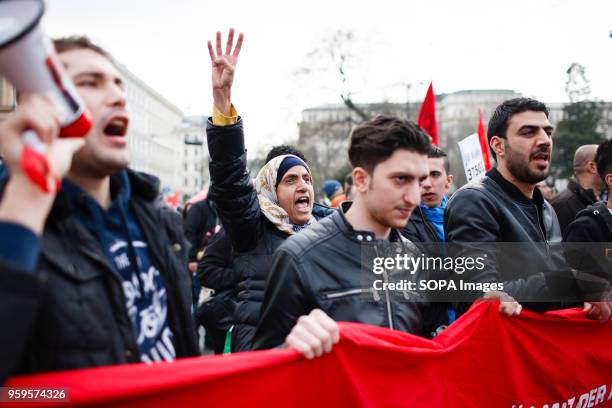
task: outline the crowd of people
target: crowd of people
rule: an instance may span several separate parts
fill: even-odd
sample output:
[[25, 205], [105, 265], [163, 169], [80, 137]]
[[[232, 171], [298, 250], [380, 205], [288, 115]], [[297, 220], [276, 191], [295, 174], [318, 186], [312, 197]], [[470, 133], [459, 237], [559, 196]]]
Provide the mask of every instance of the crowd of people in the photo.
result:
[[[157, 178], [130, 169], [127, 137], [130, 119], [122, 80], [109, 54], [83, 36], [55, 40], [58, 55], [90, 111], [95, 125], [85, 139], [59, 139], [58, 112], [44, 95], [21, 94], [17, 109], [0, 125], [0, 149], [3, 159], [0, 210], [0, 322], [6, 329], [0, 337], [0, 382], [11, 375], [140, 362], [153, 363], [201, 354], [196, 326], [205, 327], [208, 347], [216, 354], [288, 346], [310, 359], [331, 351], [340, 338], [337, 321], [349, 321], [375, 325], [431, 338], [443, 331], [480, 298], [498, 302], [501, 315], [517, 316], [524, 307], [538, 312], [580, 306], [592, 320], [608, 321], [612, 316], [612, 243], [612, 140], [579, 148], [574, 161], [575, 175], [566, 189], [550, 203], [539, 185], [549, 176], [554, 139], [546, 105], [527, 97], [501, 102], [488, 124], [488, 142], [497, 164], [481, 180], [465, 185], [449, 196], [453, 180], [447, 156], [416, 123], [385, 115], [356, 125], [351, 134], [347, 153], [352, 170], [343, 183], [330, 179], [317, 189], [307, 157], [291, 145], [272, 148], [262, 169], [254, 176], [247, 169], [244, 122], [230, 98], [244, 37], [230, 30], [224, 47], [220, 32], [208, 46], [211, 62], [213, 112], [207, 126], [211, 184], [207, 197], [185, 209], [183, 217], [162, 202]], [[504, 290], [469, 291], [460, 298], [439, 298], [426, 291], [375, 289], [374, 279], [382, 279], [386, 285], [412, 279], [415, 274], [398, 267], [388, 268], [378, 277], [368, 264], [368, 253], [378, 257], [420, 256], [423, 251], [430, 256], [464, 258], [484, 254], [484, 268], [464, 274], [440, 270], [430, 271], [435, 279], [501, 284]], [[30, 184], [21, 166], [22, 132], [33, 128], [48, 147], [50, 194]], [[496, 244], [517, 244], [524, 249], [502, 254]], [[329, 205], [315, 203], [316, 191], [324, 191]], [[566, 247], [563, 243], [598, 243], [598, 251], [577, 244]]]

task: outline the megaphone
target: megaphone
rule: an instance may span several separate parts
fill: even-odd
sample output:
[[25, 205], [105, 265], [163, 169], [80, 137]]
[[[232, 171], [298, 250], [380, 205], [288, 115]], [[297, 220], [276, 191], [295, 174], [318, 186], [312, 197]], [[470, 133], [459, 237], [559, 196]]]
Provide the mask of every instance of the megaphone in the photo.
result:
[[[51, 41], [42, 31], [39, 24], [44, 12], [44, 4], [42, 0], [0, 0], [0, 74], [7, 78], [20, 94], [26, 92], [46, 95], [55, 105], [60, 113], [61, 126], [60, 137], [81, 137], [86, 135], [92, 127], [91, 117], [70, 78], [59, 61]], [[44, 191], [48, 192], [49, 165], [45, 155], [46, 146], [31, 129], [22, 134], [25, 146], [22, 156], [22, 167], [31, 180]]]

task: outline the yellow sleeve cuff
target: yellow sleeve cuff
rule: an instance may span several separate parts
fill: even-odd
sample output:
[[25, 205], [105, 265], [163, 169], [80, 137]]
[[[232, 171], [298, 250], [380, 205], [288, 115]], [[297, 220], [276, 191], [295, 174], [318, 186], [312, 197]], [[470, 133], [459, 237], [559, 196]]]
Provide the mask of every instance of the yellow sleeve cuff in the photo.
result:
[[218, 110], [216, 106], [213, 105], [213, 110], [212, 121], [214, 125], [219, 126], [227, 126], [235, 124], [237, 122], [238, 114], [235, 108], [232, 103], [230, 110], [230, 116], [226, 116]]

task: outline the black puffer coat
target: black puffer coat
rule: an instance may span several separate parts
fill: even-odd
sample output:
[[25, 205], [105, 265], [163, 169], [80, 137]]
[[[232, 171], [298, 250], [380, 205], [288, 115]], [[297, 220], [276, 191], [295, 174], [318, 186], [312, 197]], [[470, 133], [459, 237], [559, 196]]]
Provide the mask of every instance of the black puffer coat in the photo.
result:
[[246, 166], [246, 152], [244, 146], [243, 124], [240, 118], [236, 124], [228, 126], [215, 126], [209, 119], [207, 129], [208, 146], [211, 159], [210, 166], [211, 182], [210, 197], [215, 202], [218, 214], [227, 233], [231, 240], [234, 256], [232, 267], [236, 280], [236, 302], [234, 313], [235, 326], [232, 332], [232, 351], [241, 351], [250, 350], [262, 303], [266, 281], [269, 274], [273, 253], [289, 235], [277, 229], [263, 214], [260, 208], [255, 189]]

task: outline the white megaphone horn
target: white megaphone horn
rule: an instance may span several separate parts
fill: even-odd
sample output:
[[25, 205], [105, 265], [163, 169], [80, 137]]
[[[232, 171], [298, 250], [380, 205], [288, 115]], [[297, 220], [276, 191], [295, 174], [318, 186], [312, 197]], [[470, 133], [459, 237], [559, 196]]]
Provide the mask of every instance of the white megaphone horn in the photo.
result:
[[[92, 127], [91, 118], [73, 83], [58, 60], [53, 46], [49, 38], [44, 35], [39, 24], [44, 11], [44, 4], [42, 0], [0, 0], [0, 73], [10, 81], [19, 93], [35, 93], [45, 95], [53, 101], [60, 113], [61, 126], [60, 137], [81, 137], [86, 135]], [[22, 156], [22, 166], [32, 181], [45, 191], [49, 191], [48, 185], [49, 167], [45, 154], [46, 146], [31, 129], [23, 133], [25, 147]]]

